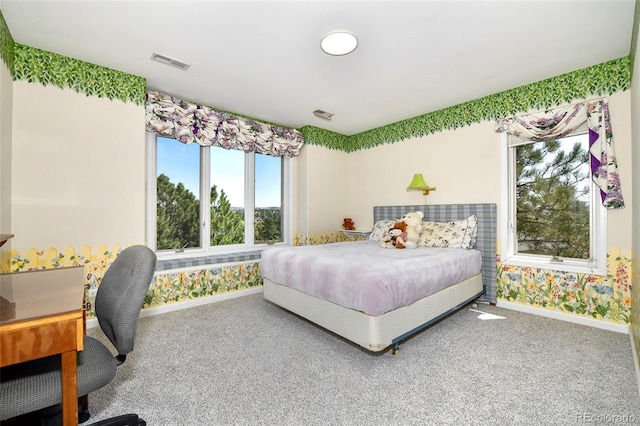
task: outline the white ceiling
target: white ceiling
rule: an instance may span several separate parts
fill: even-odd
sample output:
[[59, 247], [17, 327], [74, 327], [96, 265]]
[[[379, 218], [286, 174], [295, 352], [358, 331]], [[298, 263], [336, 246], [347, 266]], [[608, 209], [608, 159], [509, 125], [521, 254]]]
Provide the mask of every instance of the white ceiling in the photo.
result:
[[[628, 55], [631, 42], [635, 0], [501, 1], [172, 1], [28, 1], [0, 0], [0, 9], [16, 42], [147, 78], [148, 88], [244, 115], [297, 128], [310, 125], [349, 135]], [[337, 30], [346, 30], [358, 36], [359, 46], [351, 55], [337, 57], [327, 55], [320, 50], [321, 36]], [[149, 60], [153, 51], [192, 64], [186, 72]], [[317, 108], [336, 114], [330, 122], [312, 115]]]

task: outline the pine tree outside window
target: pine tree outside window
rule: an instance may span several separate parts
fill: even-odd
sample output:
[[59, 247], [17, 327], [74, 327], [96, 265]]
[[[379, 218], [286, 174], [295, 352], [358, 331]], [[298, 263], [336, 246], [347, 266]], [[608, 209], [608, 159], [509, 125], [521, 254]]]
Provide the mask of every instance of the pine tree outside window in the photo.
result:
[[147, 197], [148, 202], [147, 229], [149, 245], [153, 242], [158, 253], [171, 256], [177, 253], [198, 254], [204, 252], [231, 252], [290, 241], [289, 225], [285, 222], [289, 217], [290, 192], [287, 188], [290, 181], [290, 160], [285, 158], [212, 146], [201, 146], [197, 144], [185, 144], [170, 138], [147, 133], [147, 141], [149, 162]]
[[495, 131], [502, 134], [501, 141], [504, 162], [502, 234], [503, 244], [501, 252], [501, 263], [545, 269], [602, 275], [606, 275], [606, 209], [620, 209], [625, 207], [617, 165], [608, 102], [604, 97], [528, 114], [502, 118], [496, 121]]
[[556, 270], [590, 273], [604, 273], [606, 257], [606, 210], [597, 196], [599, 192], [590, 177], [589, 162], [589, 146], [587, 133], [582, 129], [565, 137], [544, 141], [531, 141], [521, 140], [510, 135], [502, 136], [506, 139], [507, 175], [506, 204], [508, 208], [506, 216], [506, 245], [503, 249], [502, 263]]
[[299, 155], [304, 145], [304, 138], [298, 129], [261, 122], [155, 91], [147, 91], [145, 120], [147, 133], [147, 244], [158, 252], [160, 257], [185, 256], [185, 251], [196, 256], [203, 252], [232, 253], [258, 249], [269, 244], [292, 244], [292, 158]]

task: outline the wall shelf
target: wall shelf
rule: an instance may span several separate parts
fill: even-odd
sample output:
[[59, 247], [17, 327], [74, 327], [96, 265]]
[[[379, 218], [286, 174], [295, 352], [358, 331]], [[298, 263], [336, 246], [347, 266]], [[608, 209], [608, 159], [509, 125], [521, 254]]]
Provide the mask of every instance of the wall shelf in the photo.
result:
[[4, 245], [5, 242], [14, 237], [14, 234], [0, 234], [0, 248], [3, 244]]
[[359, 237], [362, 237], [362, 239], [367, 239], [369, 235], [370, 235], [372, 231], [358, 230], [342, 230], [342, 233], [348, 237], [352, 240], [354, 240]]

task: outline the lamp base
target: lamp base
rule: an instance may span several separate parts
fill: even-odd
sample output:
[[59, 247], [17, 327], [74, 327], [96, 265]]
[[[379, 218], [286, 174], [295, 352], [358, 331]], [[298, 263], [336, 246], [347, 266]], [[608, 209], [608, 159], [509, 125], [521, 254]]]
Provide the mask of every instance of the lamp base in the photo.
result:
[[426, 188], [422, 188], [423, 194], [424, 196], [428, 195], [430, 191], [432, 191], [436, 190], [436, 187], [428, 187]]

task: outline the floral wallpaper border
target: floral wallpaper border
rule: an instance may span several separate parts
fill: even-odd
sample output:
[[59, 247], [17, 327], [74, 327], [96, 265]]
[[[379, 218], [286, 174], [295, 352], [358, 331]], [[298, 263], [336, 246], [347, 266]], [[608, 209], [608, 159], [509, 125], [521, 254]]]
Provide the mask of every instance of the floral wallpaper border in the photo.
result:
[[[313, 245], [333, 243], [337, 242], [350, 241], [350, 238], [346, 236], [340, 230], [335, 232], [314, 233], [306, 235], [298, 233], [294, 233], [293, 240], [293, 246], [309, 245]], [[355, 237], [359, 239], [361, 237]]]
[[497, 255], [497, 298], [538, 308], [547, 309], [627, 325], [631, 325], [632, 291], [632, 253], [625, 254], [613, 247], [607, 254], [607, 276], [548, 270], [538, 268], [503, 265]]
[[143, 309], [191, 300], [246, 289], [262, 286], [262, 280], [259, 269], [259, 262], [254, 262], [228, 266], [214, 267], [182, 272], [157, 274], [151, 285], [144, 302]]
[[[633, 337], [633, 343], [635, 346], [636, 353], [640, 358], [640, 318], [637, 317], [640, 315], [640, 269], [637, 265], [638, 261], [637, 253], [633, 262], [632, 287], [632, 305], [631, 309], [632, 313], [632, 318], [630, 328], [630, 332]], [[640, 359], [635, 361], [640, 362]], [[640, 365], [638, 365], [639, 369]]]
[[[29, 249], [21, 253], [14, 249], [11, 250], [10, 264], [4, 265], [0, 273], [21, 272], [65, 267], [84, 266], [86, 274], [85, 288], [86, 294], [86, 300], [90, 300], [88, 291], [97, 289], [108, 267], [122, 250], [126, 247], [117, 244], [111, 247], [101, 245], [93, 248], [88, 246], [77, 249], [71, 246], [61, 250], [52, 247], [45, 250]], [[96, 315], [90, 303], [86, 306], [88, 318]]]
[[[627, 325], [631, 325], [632, 283], [636, 277], [632, 277], [632, 255], [613, 247], [607, 254], [607, 275], [603, 276], [503, 265], [498, 254], [496, 258], [497, 276], [497, 298], [504, 300], [544, 309], [548, 309]], [[233, 265], [223, 266], [209, 266], [194, 270], [181, 272], [160, 272], [153, 278], [142, 309], [153, 307], [261, 286], [262, 282], [259, 269], [259, 261], [248, 261]], [[13, 272], [84, 265], [87, 273], [85, 286], [87, 291], [98, 288], [108, 267], [125, 246], [117, 245], [110, 247], [102, 245], [95, 247], [85, 246], [79, 249], [68, 247], [62, 250], [51, 247], [45, 250], [30, 249], [21, 253], [13, 248], [11, 252], [11, 265], [0, 272]], [[294, 237], [294, 245], [324, 244], [351, 240], [342, 233], [337, 232], [311, 234], [307, 235], [296, 233]], [[93, 308], [89, 306], [89, 317], [94, 316]]]
[[600, 64], [488, 96], [370, 130], [350, 136], [346, 136], [310, 126], [305, 126], [300, 129], [306, 143], [349, 152], [370, 148], [383, 144], [392, 143], [412, 137], [418, 137], [446, 130], [452, 130], [487, 120], [495, 120], [531, 110], [539, 110], [553, 107], [579, 99], [585, 99], [593, 95], [602, 96], [630, 89], [631, 67], [630, 57], [628, 56]]
[[[214, 295], [261, 286], [262, 280], [259, 271], [259, 261], [226, 266], [212, 266], [185, 272], [161, 272], [156, 274], [152, 280], [143, 305], [143, 309]], [[11, 252], [11, 261], [7, 268], [3, 269], [0, 273], [18, 272], [76, 266], [84, 266], [86, 273], [85, 287], [87, 299], [90, 303], [87, 307], [87, 318], [96, 317], [89, 295], [91, 290], [97, 290], [107, 269], [119, 254], [126, 246], [116, 245], [109, 247], [102, 245], [97, 247], [84, 246], [78, 250], [71, 246], [61, 250], [52, 247], [45, 250], [29, 249], [21, 253], [14, 249]]]

